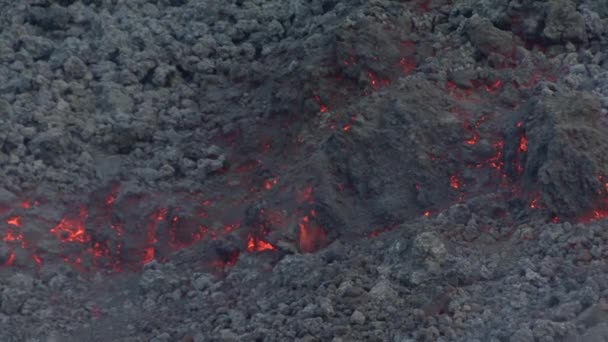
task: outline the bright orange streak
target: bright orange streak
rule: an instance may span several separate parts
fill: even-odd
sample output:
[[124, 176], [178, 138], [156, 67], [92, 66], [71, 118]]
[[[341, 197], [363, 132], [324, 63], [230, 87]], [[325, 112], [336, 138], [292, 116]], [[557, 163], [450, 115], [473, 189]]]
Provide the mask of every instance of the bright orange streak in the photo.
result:
[[19, 227], [21, 226], [20, 217], [17, 216], [9, 218], [6, 222], [7, 222], [7, 224], [17, 227]]

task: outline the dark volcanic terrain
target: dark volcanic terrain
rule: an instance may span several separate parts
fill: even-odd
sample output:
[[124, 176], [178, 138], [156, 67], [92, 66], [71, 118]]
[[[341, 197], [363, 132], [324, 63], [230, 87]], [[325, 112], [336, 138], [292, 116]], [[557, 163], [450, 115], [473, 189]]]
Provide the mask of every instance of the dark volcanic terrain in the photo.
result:
[[253, 341], [389, 341], [550, 342], [608, 341], [608, 107], [608, 2], [592, 0], [348, 0], [0, 0], [0, 341], [148, 341], [152, 342]]

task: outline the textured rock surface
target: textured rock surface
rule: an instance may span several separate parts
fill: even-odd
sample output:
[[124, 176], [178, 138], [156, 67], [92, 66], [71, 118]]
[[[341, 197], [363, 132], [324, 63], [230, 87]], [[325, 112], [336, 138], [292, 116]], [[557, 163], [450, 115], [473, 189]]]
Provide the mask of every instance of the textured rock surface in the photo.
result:
[[588, 341], [605, 339], [608, 284], [605, 251], [608, 205], [608, 67], [607, 46], [608, 8], [603, 1], [439, 0], [392, 1], [114, 0], [0, 1], [0, 341]]

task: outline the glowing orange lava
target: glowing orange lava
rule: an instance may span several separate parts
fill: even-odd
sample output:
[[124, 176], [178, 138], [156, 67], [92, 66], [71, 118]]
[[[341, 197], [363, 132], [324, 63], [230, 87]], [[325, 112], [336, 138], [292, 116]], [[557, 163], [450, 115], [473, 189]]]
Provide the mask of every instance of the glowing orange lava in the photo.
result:
[[8, 225], [14, 226], [16, 227], [20, 227], [21, 225], [20, 217], [16, 216], [12, 217], [11, 217], [6, 221]]
[[474, 133], [472, 137], [464, 142], [469, 145], [474, 145], [478, 142], [479, 138], [479, 135], [475, 133]]
[[154, 254], [154, 249], [153, 247], [149, 247], [144, 250], [144, 254], [142, 260], [142, 262], [144, 265], [150, 263], [154, 258], [155, 252]]
[[300, 221], [298, 225], [299, 227], [299, 244], [300, 250], [304, 253], [308, 253], [312, 252], [320, 247], [320, 245], [324, 244], [326, 239], [326, 233], [322, 228], [315, 225], [312, 225], [308, 216], [304, 216]]
[[78, 217], [72, 218], [65, 217], [60, 221], [58, 225], [51, 229], [50, 232], [55, 235], [63, 242], [78, 242], [83, 243], [88, 242], [90, 238], [85, 229], [84, 222], [88, 215], [88, 214], [85, 208], [81, 208], [80, 212]]
[[251, 253], [252, 252], [260, 252], [270, 250], [276, 250], [276, 248], [271, 244], [267, 242], [260, 239], [254, 237], [250, 234], [248, 237], [247, 242], [247, 251]]

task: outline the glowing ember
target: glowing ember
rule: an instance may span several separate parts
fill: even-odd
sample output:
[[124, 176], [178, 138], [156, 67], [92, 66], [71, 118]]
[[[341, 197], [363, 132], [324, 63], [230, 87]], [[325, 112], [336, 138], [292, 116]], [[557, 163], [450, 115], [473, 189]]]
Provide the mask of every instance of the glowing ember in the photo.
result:
[[530, 202], [529, 206], [530, 208], [535, 209], [539, 208], [538, 199], [539, 198], [535, 198]]
[[390, 80], [386, 79], [379, 80], [376, 75], [372, 72], [371, 71], [367, 74], [370, 85], [374, 89], [376, 89], [381, 86], [386, 86], [390, 84]]
[[349, 131], [351, 129], [352, 125], [352, 123], [347, 123], [349, 124], [344, 125], [342, 129], [345, 132]]
[[519, 146], [519, 152], [523, 153], [527, 152], [527, 139], [525, 135], [523, 135], [520, 137]]
[[12, 230], [9, 230], [5, 235], [2, 240], [8, 242], [19, 241], [19, 236], [15, 234]]
[[319, 106], [319, 112], [321, 113], [325, 113], [328, 111], [328, 107], [324, 104], [321, 101], [320, 97], [317, 95], [315, 95], [314, 97], [315, 103], [316, 101]]
[[21, 202], [21, 207], [24, 209], [29, 209], [31, 208], [31, 204], [28, 200], [24, 200], [26, 201]]
[[88, 215], [86, 209], [81, 208], [79, 216], [74, 218], [69, 218], [65, 217], [60, 221], [58, 225], [51, 229], [50, 232], [55, 235], [63, 242], [78, 242], [83, 243], [88, 242], [90, 238], [85, 230], [84, 222]]
[[457, 177], [458, 176], [453, 175], [451, 176], [450, 177], [450, 186], [455, 189], [459, 189], [460, 187], [460, 183]]
[[12, 226], [19, 227], [21, 226], [20, 217], [16, 216], [10, 218], [6, 221], [7, 223], [7, 224]]
[[479, 135], [475, 133], [474, 133], [472, 137], [468, 140], [465, 141], [466, 144], [471, 145], [475, 145], [479, 140]]
[[106, 205], [108, 206], [112, 206], [116, 198], [112, 193], [110, 196], [109, 194], [107, 198], [106, 199]]
[[278, 181], [277, 177], [276, 177], [269, 179], [265, 180], [263, 185], [264, 189], [269, 190], [271, 190], [272, 189], [274, 185], [276, 185]]
[[423, 214], [424, 217], [429, 217], [431, 213], [429, 212], [431, 211], [425, 211]]

